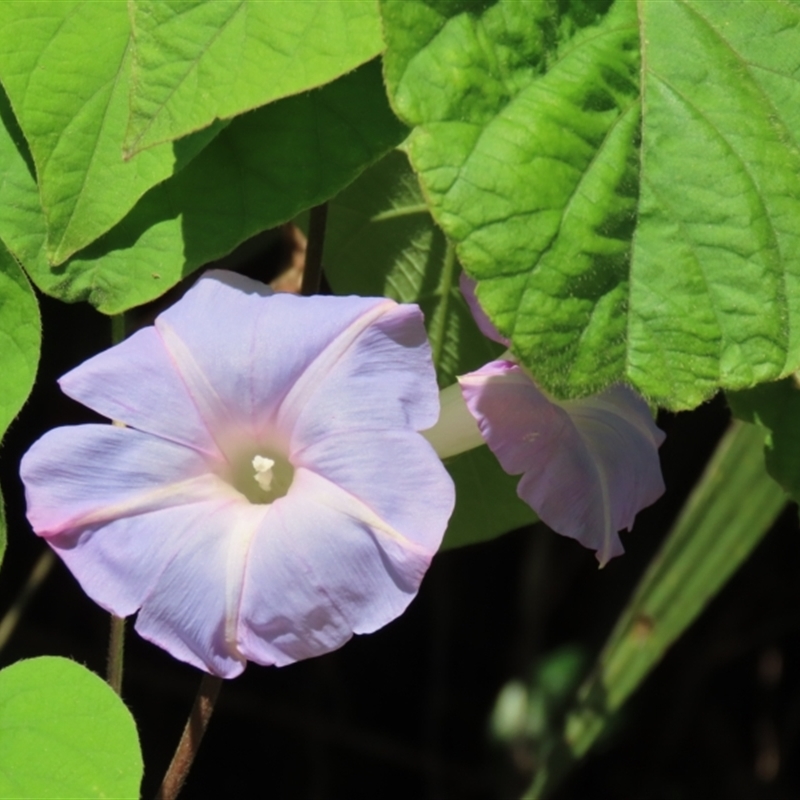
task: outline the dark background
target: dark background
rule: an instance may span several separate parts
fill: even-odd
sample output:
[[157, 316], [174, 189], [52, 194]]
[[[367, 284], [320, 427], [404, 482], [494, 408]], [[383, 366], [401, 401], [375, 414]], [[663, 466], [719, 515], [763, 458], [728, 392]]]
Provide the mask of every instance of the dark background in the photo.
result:
[[[526, 678], [539, 658], [566, 644], [578, 644], [589, 657], [596, 653], [727, 425], [729, 413], [720, 397], [693, 412], [658, 418], [668, 437], [661, 451], [667, 494], [639, 516], [634, 531], [622, 537], [628, 553], [600, 572], [592, 553], [540, 526], [512, 533], [492, 542], [438, 555], [408, 613], [374, 635], [356, 638], [336, 653], [281, 669], [249, 666], [242, 677], [225, 683], [201, 753], [182, 796], [189, 798], [241, 797], [387, 800], [417, 798], [516, 799], [527, 784], [526, 760], [490, 738], [488, 721], [497, 693], [510, 678]], [[791, 507], [718, 597], [668, 655], [621, 714], [615, 729], [562, 787], [557, 798], [643, 800], [800, 798], [797, 756], [800, 731], [800, 557], [796, 507]], [[44, 331], [43, 358], [33, 395], [6, 436], [0, 455], [0, 478], [8, 515], [9, 543], [0, 578], [0, 616], [10, 606], [44, 546], [27, 525], [17, 464], [27, 447], [49, 427], [92, 420], [92, 414], [60, 394], [54, 380], [110, 341], [110, 322], [86, 305], [69, 306], [41, 297]], [[201, 675], [136, 636], [129, 624], [123, 696], [137, 720], [145, 763], [143, 798], [154, 795], [177, 742]], [[66, 655], [103, 675], [109, 617], [85, 597], [67, 570], [58, 564], [30, 605], [22, 623], [0, 655], [0, 666], [38, 655]]]

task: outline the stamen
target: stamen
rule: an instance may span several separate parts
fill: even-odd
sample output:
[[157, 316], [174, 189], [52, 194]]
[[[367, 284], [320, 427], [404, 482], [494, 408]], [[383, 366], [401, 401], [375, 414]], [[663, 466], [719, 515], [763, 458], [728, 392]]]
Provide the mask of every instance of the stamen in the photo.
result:
[[252, 465], [255, 470], [254, 479], [265, 492], [270, 492], [273, 478], [273, 468], [275, 464], [275, 460], [257, 455], [252, 459]]

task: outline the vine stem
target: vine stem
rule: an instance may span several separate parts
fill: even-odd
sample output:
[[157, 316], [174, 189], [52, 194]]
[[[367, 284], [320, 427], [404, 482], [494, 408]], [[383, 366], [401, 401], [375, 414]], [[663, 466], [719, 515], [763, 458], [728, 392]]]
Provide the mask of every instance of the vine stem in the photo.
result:
[[126, 321], [124, 312], [122, 313], [111, 316], [111, 335], [112, 345], [119, 344], [126, 336]]
[[25, 610], [38, 589], [49, 574], [56, 562], [56, 556], [48, 546], [36, 562], [19, 594], [0, 622], [0, 650], [5, 646], [15, 630]]
[[[106, 671], [106, 680], [113, 690], [119, 695], [121, 691], [123, 671], [125, 627], [125, 619], [112, 614], [111, 619]], [[126, 337], [126, 322], [124, 313], [111, 316], [111, 335], [112, 345], [118, 344]], [[113, 421], [114, 425], [124, 427], [124, 423]]]
[[175, 800], [182, 787], [197, 753], [216, 703], [222, 684], [221, 677], [205, 674], [202, 679], [191, 711], [177, 748], [157, 794], [154, 800]]
[[312, 208], [310, 212], [309, 229], [301, 290], [301, 295], [308, 296], [319, 293], [322, 275], [322, 262], [328, 207], [327, 202]]
[[113, 690], [120, 696], [121, 690], [123, 670], [125, 625], [125, 618], [111, 614], [111, 619], [106, 674], [106, 680]]

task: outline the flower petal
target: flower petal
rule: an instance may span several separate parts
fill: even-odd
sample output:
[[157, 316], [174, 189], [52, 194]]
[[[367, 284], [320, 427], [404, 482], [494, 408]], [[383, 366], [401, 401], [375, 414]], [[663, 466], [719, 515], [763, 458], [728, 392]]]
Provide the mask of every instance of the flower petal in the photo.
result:
[[185, 662], [230, 678], [242, 671], [244, 660], [235, 647], [235, 629], [249, 544], [265, 515], [267, 506], [252, 504], [208, 470], [196, 452], [131, 429], [102, 425], [85, 425], [51, 430], [27, 452], [20, 467], [28, 498], [28, 516], [36, 532], [45, 537], [92, 599], [111, 613], [126, 617], [141, 608], [136, 627], [142, 635]]
[[[21, 463], [31, 523], [67, 564], [91, 598], [120, 617], [139, 611], [136, 630], [180, 659], [227, 678], [240, 673], [248, 656], [263, 663], [286, 663], [339, 647], [355, 632], [372, 631], [399, 615], [413, 598], [441, 538], [453, 505], [453, 484], [431, 447], [415, 430], [433, 425], [439, 412], [435, 376], [419, 310], [379, 298], [303, 298], [272, 294], [261, 284], [220, 271], [204, 277], [177, 304], [160, 315], [153, 326], [64, 376], [64, 390], [104, 414], [136, 427], [82, 426], [52, 430], [31, 448]], [[289, 493], [269, 504], [250, 501], [234, 488], [257, 454], [268, 460], [275, 444], [275, 459], [288, 457], [295, 468]]]
[[464, 298], [481, 333], [488, 338], [505, 346], [510, 348], [510, 341], [501, 335], [494, 326], [481, 306], [477, 298], [476, 290], [477, 288], [477, 282], [468, 276], [466, 273], [462, 272], [459, 281], [459, 287]]
[[152, 326], [137, 332], [119, 344], [91, 358], [59, 379], [59, 386], [67, 395], [109, 419], [118, 420], [134, 428], [189, 447], [217, 458], [221, 457], [214, 440], [161, 338]]
[[421, 311], [415, 306], [403, 306], [387, 301], [361, 318], [332, 342], [307, 370], [284, 399], [277, 421], [277, 427], [293, 431], [291, 447], [293, 452], [338, 432], [359, 430], [378, 431], [402, 428], [413, 430], [429, 428], [435, 423], [439, 413], [438, 389]]
[[357, 498], [313, 471], [298, 468], [290, 494], [274, 503], [251, 547], [242, 602], [238, 644], [245, 657], [263, 664], [286, 664], [339, 648], [355, 633], [373, 632], [401, 614], [413, 599], [434, 552], [418, 544], [389, 525]]
[[237, 494], [209, 471], [206, 461], [195, 451], [131, 429], [107, 425], [80, 425], [53, 429], [35, 442], [22, 459], [20, 473], [26, 488], [27, 516], [36, 534], [47, 537], [75, 528], [154, 508], [166, 507], [215, 496], [218, 491]]
[[196, 517], [178, 530], [175, 555], [159, 574], [157, 582], [143, 601], [135, 627], [139, 634], [181, 660], [225, 678], [232, 678], [243, 671], [247, 659], [237, 646], [237, 631], [250, 545], [270, 513], [270, 506], [231, 502], [206, 509], [205, 515]]
[[322, 477], [356, 499], [383, 525], [401, 534], [403, 538], [432, 554], [438, 550], [455, 502], [455, 494], [452, 480], [432, 447], [421, 435], [412, 432], [390, 431], [377, 434], [370, 432], [350, 432], [318, 440], [303, 452], [299, 464]]
[[656, 451], [664, 436], [654, 425], [645, 403], [625, 387], [614, 387], [593, 398], [558, 405], [549, 400], [517, 364], [499, 360], [459, 379], [465, 400], [490, 448], [509, 474], [524, 473], [517, 492], [553, 530], [573, 538], [596, 551], [601, 565], [624, 551], [617, 531], [630, 527], [637, 512], [654, 501], [665, 491]]
[[367, 324], [361, 320], [389, 301], [373, 298], [299, 297], [287, 294], [270, 294], [264, 285], [241, 276], [222, 271], [211, 271], [198, 281], [179, 302], [158, 316], [155, 325], [209, 428], [249, 438], [258, 437], [271, 426], [272, 417], [291, 388], [331, 344], [352, 327]]

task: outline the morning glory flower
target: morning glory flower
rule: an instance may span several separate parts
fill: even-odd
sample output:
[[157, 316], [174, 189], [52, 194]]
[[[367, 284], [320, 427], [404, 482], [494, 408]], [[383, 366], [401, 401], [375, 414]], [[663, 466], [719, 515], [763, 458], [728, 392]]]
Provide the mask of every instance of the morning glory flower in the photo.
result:
[[[654, 502], [665, 491], [657, 451], [665, 436], [655, 425], [647, 404], [630, 388], [617, 384], [598, 394], [580, 400], [556, 401], [539, 388], [530, 374], [508, 352], [499, 359], [458, 378], [458, 385], [442, 391], [442, 412], [438, 424], [426, 434], [443, 459], [486, 442], [507, 474], [522, 475], [516, 492], [550, 528], [595, 550], [601, 566], [624, 551], [618, 532], [631, 527], [638, 511]], [[477, 303], [474, 281], [462, 274], [461, 289], [483, 334], [509, 347]]]
[[275, 295], [264, 285], [233, 273], [211, 271], [151, 325], [71, 371], [59, 381], [64, 393], [125, 427], [95, 424], [56, 428], [37, 441], [23, 458], [21, 469], [32, 527], [55, 550], [91, 598], [118, 617], [138, 613], [136, 631], [179, 659], [226, 678], [240, 674], [247, 661], [281, 666], [339, 648], [355, 633], [373, 632], [401, 614], [413, 598], [443, 535], [454, 501], [453, 485], [434, 450], [417, 431], [430, 427], [439, 415], [438, 391], [420, 309], [382, 298]]

